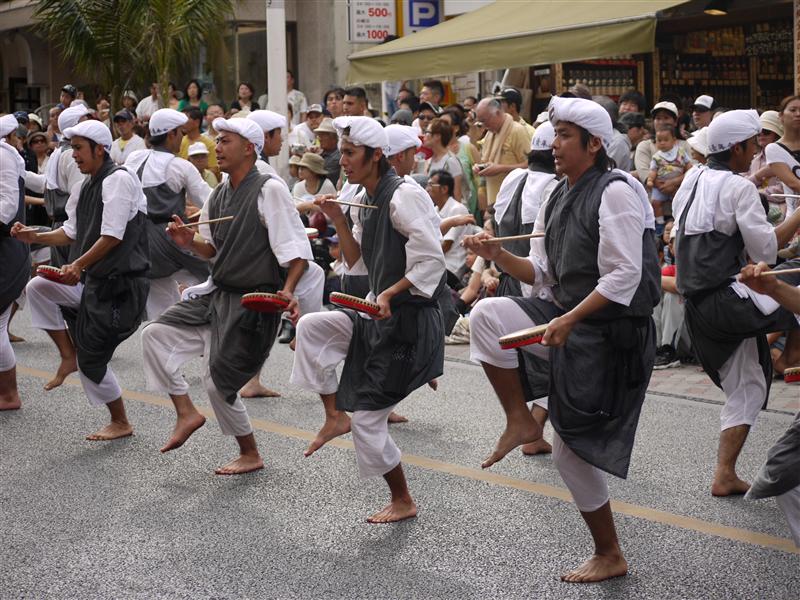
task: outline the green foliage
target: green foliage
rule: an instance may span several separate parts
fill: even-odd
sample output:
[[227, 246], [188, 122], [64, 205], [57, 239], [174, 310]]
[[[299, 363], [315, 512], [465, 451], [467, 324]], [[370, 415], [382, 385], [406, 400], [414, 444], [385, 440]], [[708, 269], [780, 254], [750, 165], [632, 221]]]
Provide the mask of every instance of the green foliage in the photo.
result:
[[116, 110], [121, 92], [132, 84], [153, 80], [161, 82], [161, 90], [166, 90], [170, 71], [181, 63], [188, 62], [203, 45], [212, 50], [220, 46], [225, 28], [225, 18], [233, 13], [233, 0], [39, 0], [34, 14], [37, 30], [52, 42], [58, 52], [73, 62], [81, 73], [94, 78], [103, 88], [111, 93], [112, 111]]

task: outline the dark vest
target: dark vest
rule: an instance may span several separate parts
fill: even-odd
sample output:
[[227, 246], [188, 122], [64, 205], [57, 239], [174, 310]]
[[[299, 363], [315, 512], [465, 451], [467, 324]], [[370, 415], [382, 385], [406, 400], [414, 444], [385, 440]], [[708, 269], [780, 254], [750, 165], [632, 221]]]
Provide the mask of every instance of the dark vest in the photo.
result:
[[[739, 230], [730, 236], [715, 230], [701, 234], [688, 236], [684, 234], [687, 215], [694, 202], [699, 181], [703, 176], [702, 171], [697, 179], [681, 216], [675, 245], [676, 251], [677, 288], [684, 297], [689, 298], [728, 286], [746, 263], [744, 240]], [[712, 158], [708, 167], [716, 170], [730, 170], [727, 166], [717, 163]]]
[[[545, 213], [545, 245], [550, 267], [557, 283], [553, 288], [554, 298], [567, 310], [572, 310], [595, 289], [600, 278], [598, 266], [598, 251], [600, 238], [599, 219], [599, 208], [604, 190], [613, 181], [627, 181], [623, 174], [592, 168], [584, 173], [576, 184], [569, 189], [567, 179], [561, 181], [551, 195]], [[645, 317], [651, 315], [653, 308], [660, 300], [660, 275], [656, 251], [651, 232], [646, 229], [641, 233], [642, 243], [642, 273], [639, 285], [629, 306], [625, 306], [613, 302], [591, 316], [592, 320], [603, 321], [627, 317]]]
[[[181, 219], [185, 221], [185, 188], [175, 192], [164, 182], [156, 186], [142, 188], [147, 199], [148, 218], [155, 223], [166, 223], [172, 220], [172, 215], [178, 215]], [[137, 171], [137, 176], [141, 182], [144, 169], [150, 157], [149, 157], [142, 162], [140, 167]], [[156, 147], [153, 152], [169, 152]]]
[[[234, 191], [229, 181], [217, 187], [210, 195], [208, 211], [210, 219], [233, 215], [233, 220], [210, 224], [214, 244], [217, 250], [216, 260], [212, 266], [211, 273], [215, 284], [224, 289], [246, 293], [260, 290], [273, 291], [281, 286], [281, 274], [279, 265], [270, 244], [267, 230], [263, 227], [258, 211], [258, 201], [261, 188], [272, 176], [260, 174], [254, 166]], [[253, 256], [259, 257], [258, 261], [250, 260]], [[247, 248], [247, 252], [241, 252], [242, 248]]]
[[0, 271], [0, 314], [12, 303], [17, 299], [28, 281], [30, 270], [30, 254], [28, 245], [10, 236], [10, 230], [15, 222], [25, 223], [24, 186], [24, 178], [18, 177], [18, 203], [16, 215], [8, 224], [0, 222], [0, 263], [2, 267]]
[[[142, 212], [137, 212], [136, 216], [127, 223], [122, 241], [103, 258], [86, 270], [93, 278], [108, 278], [126, 274], [145, 274], [149, 268], [149, 252], [148, 241], [145, 227], [147, 218]], [[77, 236], [72, 248], [72, 261], [85, 253], [100, 239], [103, 213], [103, 196], [102, 192], [103, 182], [106, 178], [117, 171], [126, 169], [115, 166], [107, 155], [105, 162], [98, 173], [86, 181], [82, 186], [76, 211], [77, 229]]]

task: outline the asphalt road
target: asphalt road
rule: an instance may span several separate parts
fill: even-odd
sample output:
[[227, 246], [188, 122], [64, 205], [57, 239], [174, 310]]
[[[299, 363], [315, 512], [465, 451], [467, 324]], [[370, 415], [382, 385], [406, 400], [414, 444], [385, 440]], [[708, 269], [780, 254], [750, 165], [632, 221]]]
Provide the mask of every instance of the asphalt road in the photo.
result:
[[[292, 355], [286, 346], [276, 346], [263, 381], [283, 393], [281, 398], [246, 401], [267, 468], [242, 477], [216, 477], [212, 470], [235, 455], [235, 442], [222, 437], [213, 419], [180, 450], [163, 456], [157, 450], [170, 433], [174, 417], [168, 398], [151, 394], [144, 388], [138, 335], [121, 346], [112, 364], [123, 388], [136, 436], [111, 443], [88, 443], [83, 436], [105, 424], [106, 410], [90, 408], [75, 378], [52, 393], [41, 388], [58, 363], [55, 350], [43, 333], [30, 328], [24, 312], [13, 321], [12, 330], [29, 341], [16, 345], [23, 410], [0, 415], [0, 598], [575, 598], [800, 599], [800, 555], [789, 539], [788, 527], [773, 500], [713, 499], [709, 491], [716, 450], [719, 409], [718, 405], [653, 395], [645, 403], [628, 481], [609, 478], [619, 533], [631, 570], [627, 577], [592, 585], [564, 584], [558, 576], [591, 553], [590, 538], [549, 457], [524, 457], [517, 451], [486, 472], [478, 466], [503, 428], [501, 410], [479, 367], [449, 360], [438, 392], [419, 390], [400, 406], [411, 422], [391, 428], [404, 454], [408, 479], [420, 511], [417, 519], [394, 525], [369, 525], [363, 519], [386, 503], [387, 494], [382, 480], [359, 480], [349, 435], [307, 459], [301, 453], [323, 420], [319, 399], [288, 384]], [[763, 412], [740, 458], [740, 474], [752, 478], [772, 443], [793, 419], [789, 414]], [[186, 374], [196, 403], [207, 408], [196, 361], [187, 365]]]

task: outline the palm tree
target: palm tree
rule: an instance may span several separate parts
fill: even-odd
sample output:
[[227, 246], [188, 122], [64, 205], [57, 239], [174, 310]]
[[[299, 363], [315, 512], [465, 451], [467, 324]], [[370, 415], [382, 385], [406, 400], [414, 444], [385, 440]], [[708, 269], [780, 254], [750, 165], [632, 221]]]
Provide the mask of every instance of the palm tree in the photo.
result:
[[233, 13], [233, 0], [39, 0], [34, 15], [37, 28], [65, 57], [73, 62], [79, 72], [96, 78], [105, 90], [110, 91], [112, 115], [117, 109], [121, 92], [132, 83], [151, 78], [160, 82], [160, 90], [168, 90], [169, 73], [175, 66], [192, 58], [201, 46], [207, 46], [211, 51], [220, 46], [225, 29], [225, 18]]
[[225, 29], [225, 18], [233, 13], [233, 2], [229, 0], [147, 0], [147, 9], [143, 11], [142, 38], [146, 55], [155, 69], [155, 80], [159, 82], [161, 90], [168, 90], [169, 74], [180, 61], [184, 61], [196, 55], [199, 48], [205, 45], [211, 52], [220, 47]]
[[97, 80], [111, 94], [111, 110], [116, 111], [121, 91], [142, 74], [142, 45], [140, 25], [142, 9], [142, 0], [40, 0], [33, 15], [38, 30], [68, 59], [74, 63], [78, 71]]

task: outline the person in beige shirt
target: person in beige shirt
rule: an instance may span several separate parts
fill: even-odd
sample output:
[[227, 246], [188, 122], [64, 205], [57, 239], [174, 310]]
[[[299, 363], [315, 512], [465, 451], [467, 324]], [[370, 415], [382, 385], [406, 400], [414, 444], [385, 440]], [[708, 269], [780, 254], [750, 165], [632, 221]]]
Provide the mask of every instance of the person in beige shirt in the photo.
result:
[[476, 110], [477, 119], [482, 122], [487, 131], [482, 143], [481, 162], [472, 168], [477, 175], [485, 178], [487, 203], [493, 205], [503, 180], [513, 170], [519, 168], [527, 168], [527, 158], [532, 138], [523, 125], [514, 121], [512, 117], [504, 112], [499, 101], [493, 98], [485, 98], [478, 103]]

